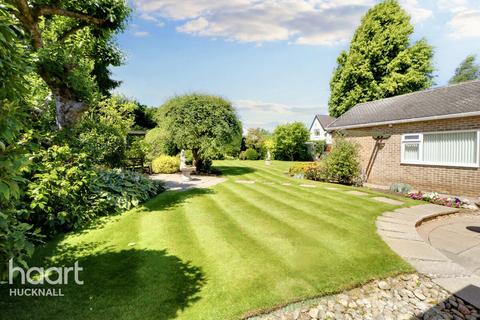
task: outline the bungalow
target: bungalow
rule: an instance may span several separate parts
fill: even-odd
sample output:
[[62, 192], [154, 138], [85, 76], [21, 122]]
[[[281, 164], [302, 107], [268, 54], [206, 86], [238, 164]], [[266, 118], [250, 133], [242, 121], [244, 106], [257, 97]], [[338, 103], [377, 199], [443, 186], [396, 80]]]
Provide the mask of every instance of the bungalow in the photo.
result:
[[331, 144], [333, 142], [332, 141], [330, 133], [328, 133], [326, 129], [329, 124], [333, 122], [336, 118], [328, 116], [329, 115], [315, 115], [314, 120], [313, 120], [309, 130], [310, 132], [310, 140], [312, 141], [325, 140], [327, 144]]
[[359, 104], [341, 116], [327, 127], [328, 131], [345, 134], [346, 138], [359, 144], [362, 173], [367, 184], [387, 187], [395, 183], [408, 183], [418, 190], [479, 197], [480, 193], [480, 81], [472, 81], [464, 83], [417, 92]]

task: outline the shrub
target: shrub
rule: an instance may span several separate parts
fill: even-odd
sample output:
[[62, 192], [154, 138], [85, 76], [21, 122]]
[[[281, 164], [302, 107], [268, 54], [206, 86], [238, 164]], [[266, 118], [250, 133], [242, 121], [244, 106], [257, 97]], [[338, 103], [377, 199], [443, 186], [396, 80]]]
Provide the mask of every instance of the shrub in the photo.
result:
[[257, 160], [259, 159], [259, 155], [257, 151], [255, 149], [251, 148], [250, 148], [246, 150], [244, 154], [245, 160]]
[[332, 150], [325, 160], [325, 168], [326, 178], [329, 180], [345, 184], [352, 184], [358, 181], [360, 174], [360, 164], [358, 158], [358, 145], [352, 143], [342, 138], [337, 138]]
[[325, 140], [315, 140], [317, 141], [312, 141], [308, 142], [311, 144], [311, 151], [313, 158], [322, 158], [325, 154], [327, 144]]
[[157, 127], [148, 131], [145, 136], [144, 141], [146, 149], [146, 155], [148, 160], [152, 160], [162, 155], [168, 155], [172, 156], [178, 154], [180, 151], [171, 140], [170, 134], [165, 128], [161, 127]]
[[95, 215], [102, 215], [119, 212], [130, 209], [147, 200], [151, 197], [159, 193], [162, 188], [159, 184], [149, 179], [144, 176], [134, 172], [120, 169], [109, 170], [98, 172], [97, 176], [89, 187], [91, 194], [90, 198], [91, 202], [90, 208], [93, 210]]
[[152, 163], [152, 169], [153, 173], [175, 173], [179, 171], [180, 162], [178, 158], [179, 157], [173, 156], [161, 155], [153, 160]]
[[323, 162], [316, 162], [310, 164], [305, 168], [305, 172], [304, 177], [307, 179], [317, 181], [325, 181], [327, 180], [327, 176], [324, 164]]
[[311, 164], [308, 163], [296, 163], [289, 168], [289, 172], [288, 172], [290, 176], [304, 175], [307, 167]]
[[106, 165], [110, 167], [120, 167], [123, 163], [126, 157], [127, 139], [127, 135], [133, 124], [133, 117], [132, 113], [136, 106], [133, 102], [123, 101], [120, 97], [114, 96], [103, 101], [99, 105], [92, 108], [85, 114], [81, 120], [66, 137], [65, 141], [77, 152], [86, 152], [90, 157], [91, 161], [97, 164]]
[[46, 150], [41, 151], [35, 156], [32, 175], [25, 196], [24, 203], [28, 205], [25, 209], [25, 215], [22, 219], [41, 229], [43, 234], [50, 236], [60, 232], [80, 228], [96, 217], [118, 212], [129, 209], [159, 192], [161, 188], [151, 181], [137, 173], [117, 169], [104, 171], [97, 170], [89, 163], [87, 154], [73, 152], [69, 146], [54, 146]]
[[412, 188], [409, 184], [399, 183], [395, 183], [390, 186], [390, 191], [400, 193], [405, 194], [409, 193], [412, 189]]
[[18, 221], [12, 212], [0, 212], [0, 280], [5, 280], [8, 275], [8, 261], [13, 258], [14, 265], [19, 265], [25, 268], [27, 267], [26, 261], [32, 254], [34, 250], [34, 246], [30, 239], [35, 238], [35, 233], [31, 231], [32, 225], [26, 223], [22, 223]]
[[88, 205], [89, 191], [88, 186], [97, 175], [88, 161], [88, 154], [73, 152], [69, 146], [54, 146], [48, 149], [40, 151], [35, 155], [33, 167], [33, 175], [30, 179], [26, 193], [26, 201], [29, 205], [30, 214], [27, 220], [40, 227], [45, 234], [54, 234], [59, 231], [64, 231], [82, 226], [84, 222], [92, 219]]

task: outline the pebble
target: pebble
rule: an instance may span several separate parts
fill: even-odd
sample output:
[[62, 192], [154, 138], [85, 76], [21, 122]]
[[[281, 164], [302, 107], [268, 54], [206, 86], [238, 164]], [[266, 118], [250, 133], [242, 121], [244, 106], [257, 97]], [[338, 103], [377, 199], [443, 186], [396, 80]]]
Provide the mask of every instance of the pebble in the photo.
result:
[[250, 318], [252, 320], [288, 319], [305, 320], [317, 319], [354, 320], [359, 319], [364, 320], [385, 320], [389, 319], [396, 320], [445, 320], [449, 319], [472, 320], [479, 320], [480, 310], [447, 292], [432, 281], [429, 277], [415, 273], [415, 274], [402, 275], [381, 280], [375, 280], [363, 286], [335, 295], [323, 297], [306, 302], [302, 305], [288, 306], [270, 313]]

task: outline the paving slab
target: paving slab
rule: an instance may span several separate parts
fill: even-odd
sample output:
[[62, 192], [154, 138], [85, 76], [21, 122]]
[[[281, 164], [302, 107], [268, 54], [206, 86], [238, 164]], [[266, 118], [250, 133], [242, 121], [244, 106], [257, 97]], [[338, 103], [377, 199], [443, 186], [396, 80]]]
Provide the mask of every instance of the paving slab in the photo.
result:
[[408, 240], [392, 239], [386, 242], [391, 248], [401, 256], [407, 258], [419, 259], [423, 260], [436, 261], [444, 261], [449, 262], [448, 258], [435, 249], [429, 245], [423, 242]]
[[290, 186], [293, 184], [289, 183], [282, 183], [283, 186]]
[[400, 239], [407, 240], [420, 241], [424, 241], [421, 237], [416, 234], [400, 232], [397, 232], [385, 230], [377, 230], [378, 234], [387, 242], [391, 239]]
[[392, 223], [406, 225], [412, 225], [407, 221], [403, 220], [403, 219], [391, 217], [385, 216], [381, 216], [377, 218], [377, 221], [380, 221]]
[[219, 183], [226, 181], [226, 179], [221, 177], [215, 176], [210, 176], [192, 175], [192, 180], [188, 181], [184, 181], [182, 174], [155, 174], [148, 177], [152, 180], [161, 181], [167, 190], [174, 191], [184, 191], [188, 190], [192, 188], [208, 188], [213, 186]]
[[472, 273], [456, 263], [443, 261], [429, 261], [418, 259], [406, 259], [418, 272], [430, 275], [436, 277], [467, 277], [473, 274]]
[[449, 291], [453, 293], [457, 296], [467, 301], [476, 307], [480, 309], [480, 277], [476, 276], [471, 276], [467, 277], [457, 277], [441, 278], [437, 278], [433, 279], [433, 281]]
[[393, 218], [394, 219], [399, 219], [407, 222], [410, 223], [413, 221], [415, 224], [418, 219], [418, 217], [417, 215], [405, 214], [397, 212], [387, 212], [383, 214], [382, 215], [381, 217]]
[[404, 202], [388, 198], [384, 197], [373, 197], [372, 199], [377, 201], [380, 202], [393, 205], [400, 205], [404, 204]]
[[339, 188], [331, 187], [326, 187], [325, 189], [331, 190], [333, 191], [337, 190], [341, 190]]
[[[455, 254], [460, 254], [466, 250], [471, 249], [480, 244], [480, 239], [470, 235], [467, 233], [461, 234], [447, 230], [442, 230], [442, 228], [438, 228], [430, 233], [428, 237], [430, 244], [435, 247]], [[480, 257], [479, 262], [480, 264]]]
[[376, 221], [376, 223], [377, 229], [382, 230], [392, 231], [408, 233], [415, 234], [417, 234], [415, 229], [413, 226], [409, 225], [392, 223], [381, 221]]
[[310, 184], [301, 184], [298, 186], [303, 187], [310, 188], [314, 188], [317, 186]]
[[237, 180], [234, 182], [238, 183], [243, 184], [253, 184], [257, 181], [251, 180]]
[[360, 196], [366, 196], [369, 194], [364, 192], [353, 190], [349, 191], [346, 192], [346, 193], [351, 195]]

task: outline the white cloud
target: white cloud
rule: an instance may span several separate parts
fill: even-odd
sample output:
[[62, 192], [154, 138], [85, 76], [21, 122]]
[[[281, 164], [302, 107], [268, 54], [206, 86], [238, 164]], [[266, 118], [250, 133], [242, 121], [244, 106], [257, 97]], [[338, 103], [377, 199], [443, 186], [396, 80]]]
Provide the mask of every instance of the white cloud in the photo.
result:
[[[380, 0], [213, 0], [135, 0], [136, 6], [144, 20], [155, 21], [159, 17], [176, 21], [181, 24], [175, 29], [180, 32], [206, 37], [219, 37], [234, 41], [259, 43], [273, 41], [288, 41], [292, 43], [304, 45], [331, 45], [349, 40], [358, 25], [363, 14]], [[432, 12], [420, 6], [418, 0], [401, 0], [401, 4], [412, 16], [412, 21], [417, 24], [424, 21], [432, 16]]]
[[133, 35], [136, 37], [145, 37], [149, 35], [149, 32], [145, 31], [137, 31], [133, 32]]
[[271, 102], [267, 102], [252, 100], [237, 100], [232, 103], [236, 109], [245, 128], [261, 127], [272, 131], [276, 125], [296, 121], [302, 122], [308, 126], [312, 120], [315, 114], [324, 113], [326, 114], [326, 108], [323, 108], [315, 106], [294, 106]]
[[463, 38], [480, 38], [480, 10], [465, 10], [456, 14], [447, 24], [452, 28], [451, 36], [458, 39]]
[[139, 16], [140, 19], [151, 22], [155, 23], [157, 26], [162, 27], [164, 26], [164, 22], [160, 19], [148, 13], [141, 13]]
[[433, 12], [431, 10], [424, 8], [419, 5], [418, 0], [402, 0], [401, 3], [402, 7], [411, 15], [412, 23], [417, 24], [423, 22], [427, 20], [433, 16]]
[[181, 0], [136, 0], [136, 7], [141, 13], [145, 20], [152, 20], [152, 17], [160, 17], [181, 22], [176, 31], [194, 35], [208, 37], [219, 37], [234, 41], [259, 43], [273, 41], [288, 41], [299, 44], [313, 44], [328, 45], [349, 40], [361, 17], [377, 0], [227, 0]]
[[469, 4], [468, 0], [438, 0], [438, 5], [440, 9], [447, 10], [451, 12], [456, 13], [467, 10], [469, 6]]

